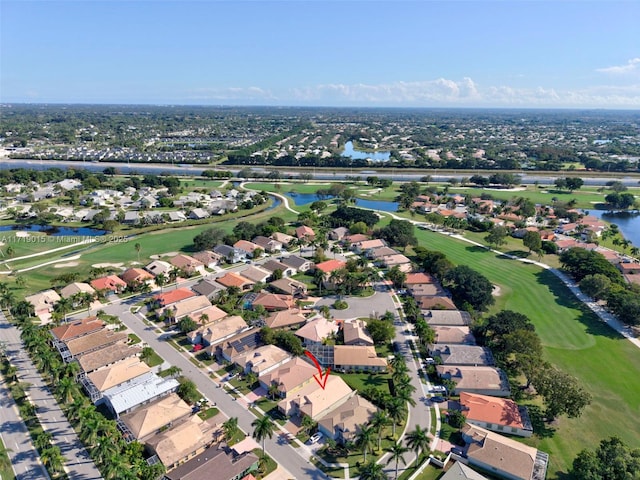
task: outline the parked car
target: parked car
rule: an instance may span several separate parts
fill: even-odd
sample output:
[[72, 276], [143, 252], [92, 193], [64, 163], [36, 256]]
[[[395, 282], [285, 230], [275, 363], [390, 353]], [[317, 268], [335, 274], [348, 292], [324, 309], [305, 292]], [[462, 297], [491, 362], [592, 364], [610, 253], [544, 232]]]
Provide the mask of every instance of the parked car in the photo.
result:
[[322, 440], [323, 435], [321, 432], [317, 432], [309, 438], [309, 442], [310, 444], [314, 444], [318, 442], [321, 438]]
[[432, 386], [431, 391], [434, 392], [442, 393], [446, 393], [447, 391], [446, 387], [445, 387], [441, 385], [434, 385], [436, 386]]
[[452, 447], [451, 449], [451, 453], [461, 456], [465, 456], [465, 454], [463, 450], [459, 448], [456, 447]]
[[433, 396], [435, 397], [431, 397], [430, 401], [431, 399], [432, 402], [441, 403], [445, 402], [446, 400], [444, 397], [440, 396]]
[[204, 348], [202, 344], [195, 344], [192, 349], [193, 352], [197, 352], [203, 349]]
[[428, 365], [435, 364], [435, 360], [431, 357], [427, 357], [429, 358], [425, 358], [424, 363]]

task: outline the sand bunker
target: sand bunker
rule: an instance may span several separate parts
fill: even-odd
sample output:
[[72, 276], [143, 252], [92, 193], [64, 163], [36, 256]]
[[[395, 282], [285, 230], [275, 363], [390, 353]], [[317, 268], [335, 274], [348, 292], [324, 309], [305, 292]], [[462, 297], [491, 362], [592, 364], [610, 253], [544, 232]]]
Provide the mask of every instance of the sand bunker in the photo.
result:
[[501, 295], [501, 289], [499, 286], [495, 285], [494, 284], [492, 291], [492, 295], [496, 297]]
[[32, 235], [28, 232], [24, 231], [17, 231], [15, 234], [16, 237], [20, 237], [22, 238], [31, 236]]
[[58, 263], [54, 265], [54, 268], [59, 268], [74, 267], [79, 265], [79, 263], [75, 261], [71, 261], [73, 262], [62, 263]]
[[97, 268], [105, 268], [112, 267], [117, 268], [121, 268], [125, 265], [122, 263], [96, 263], [98, 264], [93, 264], [92, 267]]
[[150, 258], [155, 260], [159, 259], [163, 257], [171, 257], [175, 256], [179, 254], [179, 252], [166, 252], [168, 253], [159, 254], [155, 254], [150, 256]]

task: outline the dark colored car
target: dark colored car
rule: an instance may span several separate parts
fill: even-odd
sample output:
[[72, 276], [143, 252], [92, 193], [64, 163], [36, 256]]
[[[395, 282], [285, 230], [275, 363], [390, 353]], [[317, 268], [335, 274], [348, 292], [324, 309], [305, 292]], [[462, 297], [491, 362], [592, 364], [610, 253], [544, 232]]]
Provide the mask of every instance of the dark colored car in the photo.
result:
[[444, 397], [440, 396], [433, 396], [435, 397], [431, 397], [430, 401], [431, 399], [432, 402], [441, 403], [445, 402], [446, 400]]

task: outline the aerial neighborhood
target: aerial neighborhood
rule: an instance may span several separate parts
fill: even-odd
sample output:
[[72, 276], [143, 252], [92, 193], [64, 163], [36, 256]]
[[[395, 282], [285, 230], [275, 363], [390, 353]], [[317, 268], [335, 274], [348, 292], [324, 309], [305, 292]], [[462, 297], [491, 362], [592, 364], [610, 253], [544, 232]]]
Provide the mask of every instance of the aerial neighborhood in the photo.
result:
[[[596, 137], [618, 130], [605, 118], [574, 120], [559, 136], [557, 124], [542, 128], [505, 113], [512, 123], [502, 127], [489, 119], [451, 115], [425, 126], [408, 113], [355, 115], [348, 112], [284, 111], [272, 116], [258, 109], [249, 119], [242, 108], [218, 113], [227, 121], [212, 133], [209, 110], [193, 117], [177, 107], [167, 124], [150, 131], [145, 119], [128, 118], [129, 128], [112, 131], [136, 140], [131, 148], [86, 140], [53, 146], [46, 140], [19, 141], [8, 127], [0, 140], [12, 162], [36, 162], [0, 170], [0, 396], [11, 408], [2, 408], [2, 425], [25, 426], [15, 434], [3, 427], [0, 453], [16, 464], [32, 449], [38, 465], [23, 478], [134, 480], [275, 480], [330, 478], [373, 480], [499, 479], [518, 480], [613, 478], [602, 472], [607, 464], [621, 465], [628, 479], [636, 467], [640, 356], [640, 252], [627, 225], [637, 220], [639, 187], [617, 173], [638, 161], [615, 151], [634, 153], [632, 128], [611, 149]], [[97, 129], [88, 125], [75, 131], [76, 138], [95, 138]], [[17, 131], [29, 113], [12, 113], [9, 123]], [[524, 132], [531, 136], [517, 148], [503, 149], [500, 142], [515, 142]], [[554, 174], [524, 178], [545, 166]], [[45, 168], [46, 162], [75, 161], [63, 167]], [[605, 181], [587, 174], [608, 168]], [[285, 128], [289, 114], [301, 121]], [[58, 125], [52, 119], [47, 128], [57, 135]], [[591, 126], [587, 134], [577, 124], [582, 121]], [[364, 156], [343, 156], [343, 148]]]

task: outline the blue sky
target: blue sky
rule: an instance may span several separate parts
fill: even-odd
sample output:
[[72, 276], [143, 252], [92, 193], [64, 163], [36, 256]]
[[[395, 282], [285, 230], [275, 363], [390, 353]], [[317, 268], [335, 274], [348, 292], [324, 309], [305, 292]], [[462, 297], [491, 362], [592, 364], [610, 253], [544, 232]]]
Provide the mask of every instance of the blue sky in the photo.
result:
[[24, 1], [0, 0], [0, 102], [11, 102], [354, 106], [450, 107], [640, 108], [640, 2], [611, 0], [497, 1], [337, 1], [315, 0], [282, 2], [260, 1], [67, 1]]

